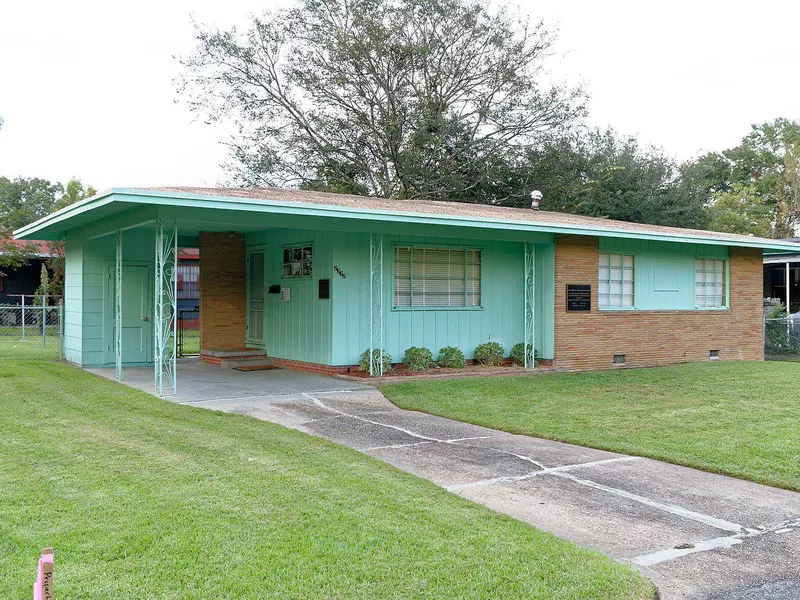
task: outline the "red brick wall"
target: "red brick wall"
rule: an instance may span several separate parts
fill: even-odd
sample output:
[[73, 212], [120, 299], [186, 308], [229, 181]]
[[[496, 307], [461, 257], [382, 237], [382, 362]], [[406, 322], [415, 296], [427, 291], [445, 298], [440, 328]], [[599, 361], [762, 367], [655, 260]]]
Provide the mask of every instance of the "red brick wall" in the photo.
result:
[[[599, 243], [597, 237], [560, 235], [556, 237], [555, 260], [555, 338], [554, 367], [570, 369], [611, 368], [614, 354], [626, 354], [626, 366], [645, 366], [709, 360], [709, 350], [719, 350], [720, 359], [763, 360], [762, 307], [762, 253], [758, 249], [730, 248], [730, 311], [598, 311], [598, 277]], [[566, 312], [566, 288], [568, 284], [591, 284], [592, 295], [590, 312]]]
[[245, 347], [246, 323], [246, 294], [245, 289], [246, 275], [245, 241], [243, 235], [215, 232], [201, 232], [199, 238], [200, 260], [200, 349], [236, 349]]

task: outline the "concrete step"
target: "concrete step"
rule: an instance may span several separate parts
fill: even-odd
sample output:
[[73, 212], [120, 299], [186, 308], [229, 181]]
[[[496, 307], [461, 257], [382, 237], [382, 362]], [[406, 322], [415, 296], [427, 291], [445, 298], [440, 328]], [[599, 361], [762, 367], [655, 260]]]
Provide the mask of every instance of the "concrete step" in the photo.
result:
[[269, 358], [265, 357], [263, 358], [228, 359], [223, 359], [220, 363], [221, 367], [232, 369], [243, 367], [270, 366], [274, 366], [274, 361]]
[[201, 356], [205, 356], [223, 359], [248, 358], [259, 356], [266, 356], [266, 352], [264, 350], [255, 348], [242, 348], [238, 349], [231, 349], [219, 350], [207, 349], [201, 350]]

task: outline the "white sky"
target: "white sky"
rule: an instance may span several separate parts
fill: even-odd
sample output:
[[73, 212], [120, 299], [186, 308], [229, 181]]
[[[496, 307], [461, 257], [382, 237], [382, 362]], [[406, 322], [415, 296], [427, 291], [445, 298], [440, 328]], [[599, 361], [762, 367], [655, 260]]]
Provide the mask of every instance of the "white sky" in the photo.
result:
[[[117, 2], [4, 0], [0, 5], [0, 115], [6, 120], [0, 135], [0, 176], [37, 176], [65, 182], [74, 175], [99, 188], [143, 185], [215, 185], [222, 177], [220, 164], [225, 158], [226, 127], [207, 125], [193, 115], [177, 96], [171, 79], [181, 70], [174, 55], [190, 53], [194, 46], [190, 12], [201, 22], [228, 27], [274, 3], [254, 0], [144, 0]], [[800, 21], [800, 2], [766, 0], [751, 2], [694, 0], [654, 1], [520, 0], [521, 11], [560, 25], [560, 49], [569, 54], [558, 64], [550, 63], [556, 77], [585, 82], [590, 93], [591, 123], [635, 134], [683, 160], [703, 151], [734, 146], [753, 124], [781, 116], [800, 120], [800, 39], [794, 26]]]

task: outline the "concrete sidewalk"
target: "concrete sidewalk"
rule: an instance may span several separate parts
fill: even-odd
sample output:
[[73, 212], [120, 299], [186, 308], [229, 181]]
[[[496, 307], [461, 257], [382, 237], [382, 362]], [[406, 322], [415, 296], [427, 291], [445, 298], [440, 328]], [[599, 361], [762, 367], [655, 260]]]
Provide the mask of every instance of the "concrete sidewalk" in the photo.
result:
[[416, 412], [398, 409], [373, 388], [345, 389], [338, 380], [294, 372], [222, 373], [211, 367], [225, 383], [215, 386], [210, 378], [195, 376], [195, 384], [183, 376], [180, 403], [250, 415], [332, 440], [368, 454], [442, 486], [459, 495], [638, 567], [658, 585], [663, 598], [800, 599], [800, 494], [651, 460], [510, 434]]

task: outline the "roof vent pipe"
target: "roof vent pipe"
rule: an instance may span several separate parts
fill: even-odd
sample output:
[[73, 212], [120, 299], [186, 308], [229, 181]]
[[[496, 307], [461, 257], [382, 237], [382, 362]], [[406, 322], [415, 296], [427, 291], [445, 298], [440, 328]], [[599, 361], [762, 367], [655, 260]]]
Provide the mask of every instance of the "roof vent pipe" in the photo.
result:
[[540, 200], [542, 200], [543, 196], [542, 192], [538, 190], [531, 191], [531, 208], [534, 210], [539, 210], [540, 204]]

